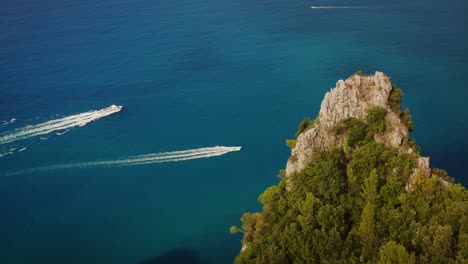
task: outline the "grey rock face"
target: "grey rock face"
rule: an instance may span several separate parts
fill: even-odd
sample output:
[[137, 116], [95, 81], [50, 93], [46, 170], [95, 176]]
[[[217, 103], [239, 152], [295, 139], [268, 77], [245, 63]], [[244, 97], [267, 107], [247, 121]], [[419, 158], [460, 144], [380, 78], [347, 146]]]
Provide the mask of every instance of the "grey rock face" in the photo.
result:
[[344, 143], [344, 139], [335, 137], [331, 130], [341, 121], [350, 117], [362, 119], [366, 118], [367, 110], [372, 107], [379, 106], [387, 110], [386, 120], [391, 129], [387, 131], [382, 135], [376, 135], [375, 140], [386, 145], [400, 148], [409, 134], [408, 130], [401, 120], [390, 108], [388, 101], [392, 87], [391, 81], [388, 76], [381, 72], [377, 72], [373, 75], [369, 76], [354, 75], [344, 81], [342, 79], [337, 82], [336, 87], [327, 92], [322, 102], [319, 114], [313, 128], [307, 130], [299, 135], [291, 154], [294, 158], [289, 160], [286, 167], [286, 177], [294, 172], [303, 170], [310, 161], [314, 150], [319, 149], [326, 149], [333, 145], [342, 146]]

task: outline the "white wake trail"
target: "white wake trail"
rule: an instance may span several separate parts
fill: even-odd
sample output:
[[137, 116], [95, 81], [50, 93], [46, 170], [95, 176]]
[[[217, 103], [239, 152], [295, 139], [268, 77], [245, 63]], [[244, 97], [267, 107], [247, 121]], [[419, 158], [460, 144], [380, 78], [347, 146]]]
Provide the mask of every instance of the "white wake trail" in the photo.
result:
[[11, 152], [4, 153], [0, 153], [0, 158], [6, 156], [7, 155], [11, 155], [14, 153], [10, 151]]
[[68, 129], [63, 132], [57, 132], [56, 135], [61, 136], [69, 132], [71, 130], [69, 129]]
[[363, 9], [368, 7], [360, 6], [311, 6], [311, 9]]
[[0, 127], [4, 127], [10, 124], [12, 124], [16, 122], [16, 120], [17, 119], [13, 118], [8, 121], [0, 121], [1, 122]]
[[29, 147], [24, 147], [20, 149], [19, 148], [18, 152], [26, 151], [25, 150]]
[[201, 148], [188, 150], [149, 154], [134, 156], [124, 159], [103, 161], [87, 162], [64, 164], [41, 167], [33, 168], [10, 172], [3, 174], [5, 176], [44, 171], [47, 171], [60, 169], [83, 168], [95, 167], [126, 166], [131, 166], [170, 162], [176, 162], [197, 159], [214, 157], [223, 155], [232, 152], [240, 151], [241, 147], [236, 146], [232, 147], [220, 146], [213, 147]]
[[97, 120], [101, 118], [121, 111], [122, 106], [117, 106], [113, 105], [111, 106], [100, 110], [96, 110], [74, 115], [54, 120], [52, 120], [42, 123], [36, 125], [32, 125], [16, 129], [10, 132], [6, 132], [3, 136], [0, 136], [0, 145], [22, 140], [42, 135], [45, 135], [57, 131], [61, 131], [73, 128], [79, 126], [83, 126], [93, 121]]

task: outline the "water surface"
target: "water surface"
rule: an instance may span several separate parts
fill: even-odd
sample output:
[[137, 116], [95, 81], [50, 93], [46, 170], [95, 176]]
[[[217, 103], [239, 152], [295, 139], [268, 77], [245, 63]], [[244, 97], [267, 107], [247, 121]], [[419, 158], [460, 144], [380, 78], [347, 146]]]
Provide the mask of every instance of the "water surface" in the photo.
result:
[[[294, 1], [286, 0], [226, 1], [202, 0], [160, 1], [138, 0], [129, 2], [120, 0], [88, 1], [23, 0], [2, 2], [0, 13], [0, 120], [17, 119], [18, 126], [101, 108], [114, 104], [124, 105], [123, 111], [42, 142], [35, 142], [27, 150], [0, 158], [0, 172], [57, 164], [120, 159], [133, 155], [218, 146], [244, 146], [242, 151], [208, 159], [115, 168], [80, 168], [45, 171], [0, 178], [0, 263], [231, 263], [240, 248], [240, 236], [229, 236], [229, 225], [238, 224], [243, 211], [261, 210], [256, 198], [267, 187], [277, 182], [276, 174], [284, 165], [290, 153], [283, 140], [293, 137], [297, 126], [304, 116], [316, 117], [324, 94], [339, 80], [361, 69], [368, 73], [380, 70], [388, 74], [405, 91], [404, 106], [410, 108], [417, 127], [413, 135], [434, 166], [444, 168], [459, 182], [468, 184], [462, 165], [467, 163], [468, 112], [464, 106], [468, 93], [465, 84], [468, 66], [468, 16], [468, 3], [462, 0], [436, 1]], [[310, 5], [363, 7], [350, 9], [311, 9]]]

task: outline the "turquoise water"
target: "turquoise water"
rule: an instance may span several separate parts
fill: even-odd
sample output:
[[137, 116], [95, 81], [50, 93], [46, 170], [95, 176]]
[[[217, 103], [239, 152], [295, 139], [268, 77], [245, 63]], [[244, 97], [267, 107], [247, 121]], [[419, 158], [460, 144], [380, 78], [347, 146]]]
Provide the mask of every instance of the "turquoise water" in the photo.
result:
[[[283, 140], [293, 137], [297, 124], [306, 116], [316, 117], [323, 96], [337, 81], [360, 69], [370, 73], [378, 69], [388, 74], [405, 91], [404, 106], [411, 109], [416, 125], [413, 135], [434, 166], [444, 168], [459, 182], [468, 184], [462, 165], [467, 164], [468, 112], [465, 107], [468, 94], [465, 84], [468, 66], [468, 16], [468, 3], [462, 0], [436, 1], [292, 1], [288, 0], [234, 1], [194, 0], [162, 1], [37, 1], [3, 1], [0, 13], [0, 121], [16, 118], [17, 122], [1, 128], [3, 133], [17, 127], [118, 104], [124, 106], [124, 111], [43, 141], [31, 141], [27, 150], [0, 158], [0, 172], [57, 164], [116, 159], [142, 154], [216, 146], [242, 146], [244, 150], [213, 158], [139, 166], [110, 168], [95, 167], [45, 171], [0, 178], [0, 263], [231, 263], [240, 248], [240, 236], [229, 236], [228, 227], [238, 223], [243, 212], [261, 209], [255, 199], [265, 188], [277, 182], [276, 172], [284, 167], [289, 151]], [[357, 6], [362, 8], [310, 10], [311, 5]]]

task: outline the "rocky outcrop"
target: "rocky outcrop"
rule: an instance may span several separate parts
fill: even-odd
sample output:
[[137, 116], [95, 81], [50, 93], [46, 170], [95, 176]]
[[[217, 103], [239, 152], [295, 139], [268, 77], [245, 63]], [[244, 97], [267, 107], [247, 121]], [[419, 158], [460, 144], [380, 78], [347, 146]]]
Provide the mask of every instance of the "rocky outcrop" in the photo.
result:
[[393, 87], [389, 77], [381, 72], [377, 72], [373, 75], [369, 76], [364, 76], [356, 74], [344, 81], [340, 80], [337, 82], [336, 87], [327, 92], [322, 102], [319, 114], [315, 122], [314, 127], [305, 131], [298, 136], [295, 147], [292, 150], [291, 157], [288, 162], [286, 168], [286, 177], [294, 172], [299, 171], [304, 169], [310, 161], [314, 150], [319, 149], [326, 149], [333, 145], [340, 146], [344, 145], [344, 139], [334, 135], [331, 131], [339, 122], [348, 118], [352, 117], [360, 119], [365, 119], [367, 114], [367, 110], [375, 106], [379, 106], [387, 110], [386, 121], [390, 128], [382, 135], [376, 135], [375, 140], [386, 145], [401, 148], [405, 139], [407, 139], [409, 134], [408, 130], [397, 114], [392, 111], [389, 104], [389, 97]]
[[405, 185], [405, 189], [408, 191], [412, 190], [414, 186], [416, 183], [417, 177], [425, 177], [429, 178], [431, 175], [430, 162], [429, 157], [419, 157], [417, 160], [418, 163], [414, 171], [410, 177], [406, 186]]
[[417, 164], [412, 174], [411, 174], [405, 187], [406, 191], [410, 191], [413, 190], [418, 181], [418, 177], [422, 177], [429, 178], [435, 176], [436, 176], [442, 185], [446, 187], [451, 183], [433, 171], [430, 167], [430, 161], [429, 157], [419, 157], [417, 160]]
[[[317, 119], [313, 120], [306, 118], [300, 124], [295, 138], [285, 141], [292, 151], [286, 169], [280, 171], [281, 183], [267, 189], [259, 198], [264, 210], [259, 213], [246, 213], [242, 218], [244, 236], [240, 255], [236, 259], [236, 263], [307, 262], [377, 262], [393, 256], [385, 250], [395, 245], [402, 248], [407, 255], [420, 262], [434, 259], [433, 250], [425, 252], [413, 250], [423, 248], [425, 241], [437, 241], [440, 231], [448, 242], [445, 253], [447, 259], [440, 253], [437, 258], [453, 262], [461, 253], [454, 254], [451, 248], [462, 248], [460, 241], [465, 238], [459, 229], [466, 213], [463, 209], [466, 193], [462, 186], [453, 186], [453, 180], [445, 170], [430, 167], [430, 157], [421, 157], [420, 149], [408, 134], [415, 127], [408, 109], [401, 110], [402, 91], [392, 84], [389, 77], [379, 71], [369, 77], [356, 74], [345, 80], [341, 80], [324, 96]], [[399, 221], [388, 221], [388, 215], [396, 219], [403, 216], [411, 226], [403, 226]], [[406, 248], [392, 240], [396, 237], [414, 246]], [[346, 245], [340, 249], [347, 254], [335, 254], [337, 244]], [[450, 218], [448, 223], [444, 217], [448, 212]], [[383, 219], [376, 219], [375, 215], [384, 215]], [[394, 233], [403, 230], [404, 235]], [[347, 243], [350, 237], [353, 243]], [[456, 197], [450, 194], [456, 192]]]

